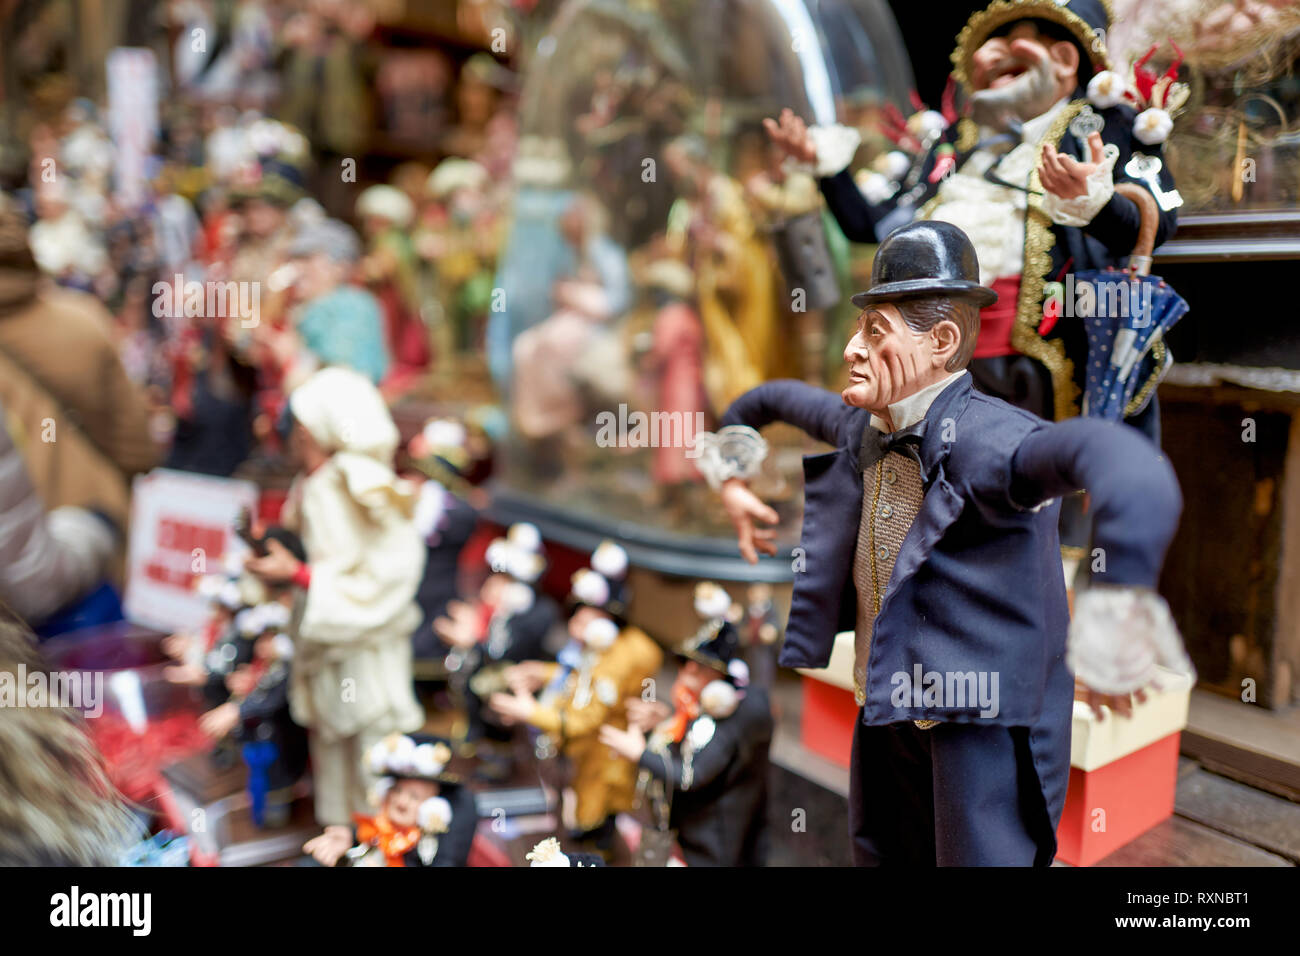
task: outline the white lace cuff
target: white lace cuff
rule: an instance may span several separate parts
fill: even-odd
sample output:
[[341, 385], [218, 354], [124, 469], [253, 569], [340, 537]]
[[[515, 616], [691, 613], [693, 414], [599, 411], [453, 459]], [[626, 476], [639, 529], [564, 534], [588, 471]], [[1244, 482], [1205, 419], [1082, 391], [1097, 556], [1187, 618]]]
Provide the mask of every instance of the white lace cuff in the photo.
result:
[[1042, 210], [1055, 224], [1070, 227], [1083, 227], [1090, 223], [1103, 206], [1111, 199], [1114, 191], [1113, 169], [1119, 150], [1112, 144], [1105, 146], [1105, 155], [1102, 161], [1086, 180], [1087, 194], [1067, 199], [1063, 199], [1049, 192], [1043, 193]]
[[697, 469], [702, 473], [715, 491], [726, 481], [732, 478], [748, 479], [757, 473], [768, 452], [768, 444], [755, 429], [740, 424], [721, 428], [717, 433], [703, 432], [697, 434], [694, 449]]
[[1194, 677], [1194, 670], [1165, 600], [1153, 591], [1144, 588], [1101, 585], [1082, 592], [1076, 597], [1067, 644], [1067, 663], [1077, 678], [1093, 690], [1105, 694], [1121, 695], [1131, 693], [1151, 683], [1159, 665]]
[[855, 128], [838, 124], [830, 126], [811, 126], [808, 131], [816, 152], [816, 164], [787, 162], [786, 170], [805, 172], [819, 178], [834, 176], [849, 166], [861, 143], [861, 133]]

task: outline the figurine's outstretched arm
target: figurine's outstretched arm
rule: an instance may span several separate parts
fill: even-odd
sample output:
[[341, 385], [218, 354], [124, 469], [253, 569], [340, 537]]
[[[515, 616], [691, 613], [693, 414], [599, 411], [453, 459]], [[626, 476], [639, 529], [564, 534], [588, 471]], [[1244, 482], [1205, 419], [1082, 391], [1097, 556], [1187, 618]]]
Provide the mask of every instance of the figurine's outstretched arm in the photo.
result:
[[1076, 419], [1038, 428], [1023, 441], [1013, 459], [1010, 498], [1016, 507], [1034, 507], [1041, 502], [1080, 490], [1088, 490], [1095, 519], [1091, 587], [1076, 600], [1067, 649], [1068, 662], [1078, 678], [1092, 690], [1105, 695], [1127, 695], [1152, 682], [1157, 663], [1189, 674], [1193, 671], [1164, 600], [1155, 591], [1163, 559], [1176, 530], [1183, 501], [1173, 469], [1155, 445], [1129, 426], [1088, 419]]
[[796, 380], [783, 379], [767, 382], [739, 396], [726, 411], [721, 422], [721, 426], [742, 425], [758, 430], [775, 421], [782, 421], [798, 427], [817, 440], [836, 446], [840, 444], [841, 433], [853, 410], [833, 392]]
[[819, 185], [828, 207], [846, 238], [856, 243], [874, 243], [880, 241], [876, 228], [880, 222], [896, 205], [892, 203], [870, 204], [846, 167], [837, 174], [819, 179]]
[[754, 525], [756, 521], [774, 525], [779, 520], [777, 514], [744, 486], [743, 478], [755, 473], [767, 448], [757, 435], [757, 430], [775, 421], [782, 421], [798, 427], [817, 440], [838, 446], [851, 418], [853, 409], [832, 393], [796, 380], [776, 380], [756, 387], [737, 398], [723, 416], [721, 431], [753, 429], [752, 441], [742, 443], [742, 461], [727, 461], [719, 448], [710, 453], [707, 446], [696, 464], [714, 488], [721, 490], [724, 506], [736, 530], [741, 554], [751, 565], [757, 562], [759, 552], [775, 556], [775, 531]]
[[1151, 441], [1131, 427], [1085, 418], [1078, 418], [1039, 428], [1025, 438], [1014, 457], [1011, 490], [1012, 502], [1025, 508], [1081, 490], [1088, 490], [1094, 515], [1095, 547], [1104, 550], [1105, 570], [1094, 575], [1095, 582], [1152, 588], [1156, 585], [1164, 555], [1177, 527], [1183, 499], [1172, 467]]

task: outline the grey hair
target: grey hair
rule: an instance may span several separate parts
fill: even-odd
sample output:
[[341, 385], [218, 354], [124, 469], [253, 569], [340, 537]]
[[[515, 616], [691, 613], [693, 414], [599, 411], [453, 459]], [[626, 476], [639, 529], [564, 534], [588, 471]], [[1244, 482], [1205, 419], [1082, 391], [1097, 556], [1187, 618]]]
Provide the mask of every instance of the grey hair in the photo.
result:
[[941, 321], [952, 321], [961, 333], [957, 350], [945, 365], [946, 371], [953, 372], [967, 367], [974, 353], [980, 326], [979, 308], [973, 302], [963, 298], [944, 296], [928, 296], [919, 298], [896, 301], [896, 305], [904, 321], [915, 333], [926, 333]]

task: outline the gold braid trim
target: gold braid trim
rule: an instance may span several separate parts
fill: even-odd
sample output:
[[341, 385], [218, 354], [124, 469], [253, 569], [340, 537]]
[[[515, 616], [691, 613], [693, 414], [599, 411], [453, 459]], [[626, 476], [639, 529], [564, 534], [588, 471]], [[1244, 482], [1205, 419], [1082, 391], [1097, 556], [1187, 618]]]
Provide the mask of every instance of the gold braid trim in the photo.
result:
[[[1016, 350], [1041, 362], [1048, 370], [1052, 381], [1055, 419], [1060, 420], [1078, 415], [1076, 400], [1080, 392], [1073, 379], [1073, 363], [1066, 357], [1064, 343], [1059, 340], [1048, 341], [1038, 334], [1037, 329], [1042, 319], [1043, 284], [1051, 266], [1050, 251], [1056, 240], [1051, 230], [1051, 220], [1041, 209], [1042, 187], [1036, 165], [1030, 175], [1025, 227], [1024, 266], [1018, 298], [1016, 318], [1012, 328], [1011, 344]], [[1062, 109], [1036, 147], [1036, 152], [1041, 152], [1042, 145], [1049, 142], [1058, 143], [1070, 123], [1086, 104], [1084, 100], [1075, 100]]]
[[[1080, 16], [1051, 0], [995, 0], [988, 7], [973, 14], [958, 35], [955, 48], [950, 57], [954, 65], [953, 76], [969, 93], [972, 89], [970, 72], [973, 55], [993, 31], [1010, 22], [1025, 19], [1047, 20], [1065, 27], [1073, 33], [1097, 70], [1110, 69], [1104, 35], [1098, 36]], [[1109, 0], [1103, 0], [1109, 22], [1114, 23], [1114, 15]]]
[[941, 196], [937, 193], [924, 203], [917, 211], [915, 215], [915, 219], [920, 220], [929, 220], [932, 216], [934, 211], [941, 202]]
[[977, 124], [969, 118], [963, 118], [958, 121], [958, 133], [955, 144], [955, 149], [959, 152], [969, 152], [977, 145], [979, 132]]
[[1162, 337], [1151, 346], [1151, 354], [1153, 361], [1153, 371], [1147, 380], [1126, 406], [1124, 416], [1129, 417], [1136, 413], [1164, 377], [1167, 347]]

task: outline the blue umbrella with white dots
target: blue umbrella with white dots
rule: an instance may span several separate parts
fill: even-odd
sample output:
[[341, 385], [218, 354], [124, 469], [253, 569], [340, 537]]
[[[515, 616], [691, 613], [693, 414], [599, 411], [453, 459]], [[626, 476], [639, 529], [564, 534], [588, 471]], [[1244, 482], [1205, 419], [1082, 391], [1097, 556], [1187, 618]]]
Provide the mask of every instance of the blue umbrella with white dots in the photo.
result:
[[1149, 274], [1158, 216], [1154, 196], [1140, 185], [1120, 182], [1114, 191], [1134, 200], [1143, 214], [1139, 237], [1127, 269], [1094, 270], [1075, 274], [1075, 290], [1082, 303], [1091, 292], [1093, 306], [1083, 320], [1089, 343], [1082, 406], [1084, 415], [1116, 421], [1136, 414], [1147, 406], [1159, 382], [1174, 363], [1164, 335], [1188, 312], [1188, 303], [1160, 278]]

